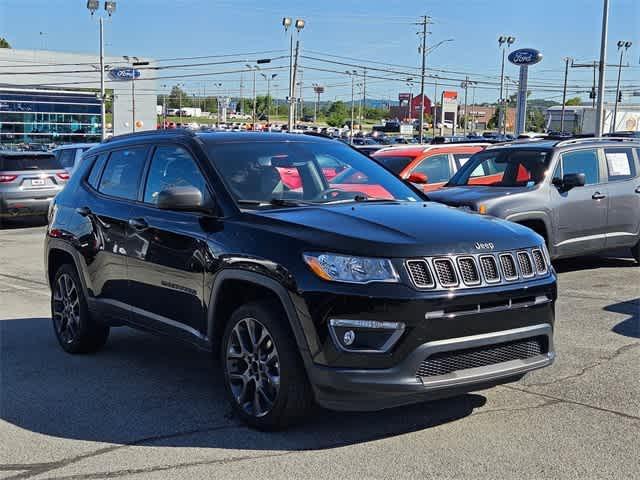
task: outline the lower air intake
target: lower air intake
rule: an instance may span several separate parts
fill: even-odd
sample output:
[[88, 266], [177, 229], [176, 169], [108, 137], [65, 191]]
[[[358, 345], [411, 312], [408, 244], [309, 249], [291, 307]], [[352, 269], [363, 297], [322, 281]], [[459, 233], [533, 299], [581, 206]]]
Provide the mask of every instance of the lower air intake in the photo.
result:
[[509, 342], [468, 349], [446, 352], [441, 352], [431, 355], [422, 362], [416, 373], [416, 377], [434, 377], [449, 374], [456, 371], [492, 365], [514, 360], [522, 360], [544, 354], [547, 350], [545, 337], [535, 337], [527, 339], [516, 340]]

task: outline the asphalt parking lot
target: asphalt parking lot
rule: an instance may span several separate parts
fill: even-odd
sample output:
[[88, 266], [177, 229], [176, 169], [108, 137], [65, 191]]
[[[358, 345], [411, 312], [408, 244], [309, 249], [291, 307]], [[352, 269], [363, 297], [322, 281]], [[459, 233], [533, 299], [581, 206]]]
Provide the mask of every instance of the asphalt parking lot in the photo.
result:
[[550, 368], [531, 374], [518, 383], [451, 399], [374, 413], [339, 413], [319, 411], [305, 424], [287, 432], [261, 433], [247, 429], [229, 414], [216, 367], [206, 354], [165, 339], [123, 328], [114, 330], [105, 349], [94, 356], [69, 356], [58, 347], [49, 321], [49, 293], [43, 273], [43, 226], [22, 222], [0, 230], [0, 479], [207, 478], [511, 478], [640, 478], [640, 268], [623, 252], [558, 262], [560, 299], [557, 306], [556, 363]]

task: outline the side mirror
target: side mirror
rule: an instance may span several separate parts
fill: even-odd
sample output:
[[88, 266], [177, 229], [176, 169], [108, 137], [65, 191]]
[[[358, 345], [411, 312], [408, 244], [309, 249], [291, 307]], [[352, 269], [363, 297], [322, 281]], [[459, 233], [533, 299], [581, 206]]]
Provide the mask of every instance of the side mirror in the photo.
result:
[[202, 211], [208, 208], [204, 205], [202, 192], [197, 188], [193, 186], [186, 186], [182, 187], [174, 187], [163, 190], [158, 193], [156, 204], [158, 208], [165, 210], [188, 211]]
[[426, 174], [417, 172], [415, 173], [411, 173], [408, 178], [409, 183], [420, 184], [427, 184], [428, 182], [428, 178]]
[[572, 188], [584, 186], [586, 182], [586, 178], [584, 173], [571, 173], [569, 174], [565, 174], [562, 179], [554, 178], [552, 182], [557, 187], [565, 191], [571, 190]]

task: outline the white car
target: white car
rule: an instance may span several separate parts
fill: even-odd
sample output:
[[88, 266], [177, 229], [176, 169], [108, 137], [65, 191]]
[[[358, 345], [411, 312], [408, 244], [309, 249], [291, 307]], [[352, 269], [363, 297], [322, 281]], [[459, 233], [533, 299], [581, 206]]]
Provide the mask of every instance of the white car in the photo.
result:
[[59, 146], [52, 151], [65, 170], [71, 175], [77, 168], [81, 160], [83, 153], [94, 146], [98, 145], [98, 143], [78, 143], [74, 144], [71, 144]]
[[442, 128], [453, 129], [453, 122], [444, 120], [446, 121], [442, 122], [438, 122], [437, 124], [437, 128]]

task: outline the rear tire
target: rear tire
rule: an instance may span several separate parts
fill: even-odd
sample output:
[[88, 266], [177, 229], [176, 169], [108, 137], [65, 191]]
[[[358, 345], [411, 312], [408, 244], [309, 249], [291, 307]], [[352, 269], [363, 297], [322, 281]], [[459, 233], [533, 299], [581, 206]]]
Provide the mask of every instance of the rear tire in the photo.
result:
[[91, 353], [95, 352], [102, 348], [106, 342], [109, 334], [109, 327], [98, 322], [91, 316], [78, 275], [74, 267], [68, 264], [63, 264], [56, 272], [52, 286], [51, 307], [52, 322], [55, 334], [61, 347], [67, 352], [72, 354]]
[[313, 405], [313, 395], [298, 348], [288, 322], [278, 304], [270, 301], [256, 301], [240, 307], [233, 313], [226, 325], [221, 346], [221, 362], [224, 374], [225, 389], [234, 411], [247, 425], [260, 430], [276, 430], [284, 428], [301, 420]]

